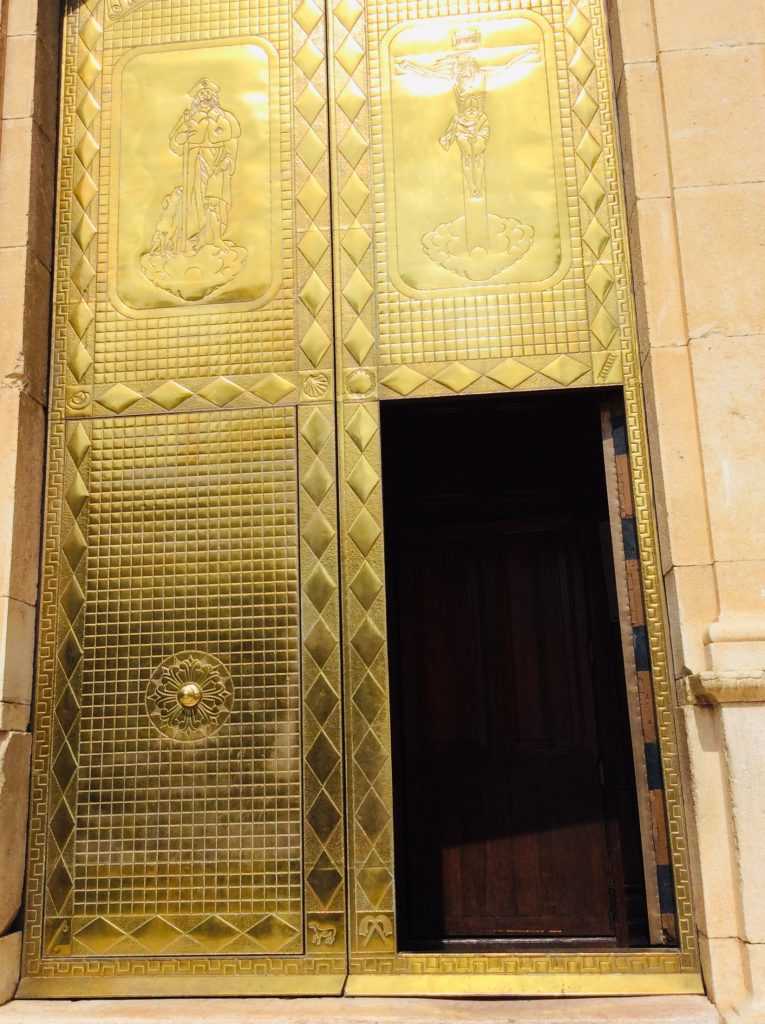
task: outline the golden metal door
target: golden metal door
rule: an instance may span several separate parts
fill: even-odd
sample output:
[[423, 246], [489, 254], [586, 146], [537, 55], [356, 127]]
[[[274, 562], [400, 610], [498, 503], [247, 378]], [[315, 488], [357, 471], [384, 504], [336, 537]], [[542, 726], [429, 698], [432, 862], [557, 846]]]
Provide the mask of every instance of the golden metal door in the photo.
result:
[[345, 882], [326, 82], [323, 8], [312, 0], [80, 0], [66, 5], [50, 443], [23, 996], [277, 992], [338, 993], [345, 978]]
[[[349, 994], [526, 994], [701, 991], [694, 928], [648, 469], [642, 401], [605, 19], [601, 0], [463, 0], [434, 4], [424, 0], [338, 0], [329, 14], [335, 306], [340, 455], [349, 886]], [[669, 830], [680, 947], [591, 953], [402, 954], [397, 947], [390, 731], [388, 694], [379, 402], [415, 398], [605, 386], [623, 388], [643, 589]], [[503, 473], [502, 439], [491, 437]]]
[[[22, 996], [305, 993], [386, 993], [696, 992], [699, 986], [660, 601], [605, 28], [600, 0], [456, 0], [446, 3], [340, 0], [328, 11], [316, 0], [71, 0], [65, 13], [55, 306], [47, 500]], [[681, 939], [680, 949], [594, 954], [403, 955], [397, 952], [378, 402], [398, 398], [603, 385], [624, 387]]]

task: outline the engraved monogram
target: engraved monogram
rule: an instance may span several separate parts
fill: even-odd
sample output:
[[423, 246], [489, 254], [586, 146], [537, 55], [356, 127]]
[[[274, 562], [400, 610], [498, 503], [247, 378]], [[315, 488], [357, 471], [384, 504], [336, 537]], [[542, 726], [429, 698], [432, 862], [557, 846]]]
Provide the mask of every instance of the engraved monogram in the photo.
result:
[[462, 167], [464, 202], [464, 214], [449, 222], [440, 224], [422, 238], [423, 250], [432, 261], [472, 281], [486, 281], [512, 266], [527, 253], [533, 244], [534, 228], [514, 218], [489, 213], [486, 191], [486, 160], [491, 128], [486, 108], [486, 99], [491, 80], [515, 67], [516, 78], [524, 65], [529, 66], [539, 62], [539, 48], [535, 45], [519, 45], [506, 47], [507, 57], [501, 64], [482, 61], [481, 30], [476, 26], [466, 26], [452, 32], [452, 51], [425, 58], [398, 58], [395, 67], [397, 74], [443, 79], [451, 83], [456, 110], [439, 141], [443, 149], [448, 152], [456, 145]]
[[236, 116], [221, 106], [219, 86], [204, 77], [191, 90], [191, 104], [182, 113], [169, 135], [169, 145], [172, 152], [182, 160], [182, 181], [164, 196], [149, 251], [142, 254], [140, 262], [143, 273], [153, 284], [187, 301], [200, 301], [235, 278], [243, 268], [247, 259], [247, 250], [226, 238], [232, 199], [232, 179], [235, 173], [241, 128]]

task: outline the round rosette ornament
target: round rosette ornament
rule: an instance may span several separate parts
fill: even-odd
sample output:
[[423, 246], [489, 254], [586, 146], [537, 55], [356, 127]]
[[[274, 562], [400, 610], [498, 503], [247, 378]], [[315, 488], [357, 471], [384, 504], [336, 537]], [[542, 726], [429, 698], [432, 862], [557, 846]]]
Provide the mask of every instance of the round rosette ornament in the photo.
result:
[[211, 655], [202, 652], [188, 651], [170, 656], [159, 665], [153, 674], [147, 688], [145, 698], [147, 712], [154, 726], [162, 735], [177, 741], [191, 741], [203, 739], [215, 734], [229, 717], [233, 702], [233, 688], [230, 674], [221, 661]]

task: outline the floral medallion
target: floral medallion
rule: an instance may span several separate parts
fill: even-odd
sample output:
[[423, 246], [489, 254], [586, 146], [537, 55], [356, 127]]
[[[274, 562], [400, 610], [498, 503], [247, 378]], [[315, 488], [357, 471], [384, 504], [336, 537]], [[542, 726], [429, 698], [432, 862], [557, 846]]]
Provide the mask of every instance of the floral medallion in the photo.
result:
[[154, 726], [164, 736], [180, 741], [192, 741], [208, 737], [217, 732], [229, 716], [233, 702], [233, 689], [230, 673], [218, 659], [208, 654], [194, 651], [186, 651], [168, 657], [156, 669], [148, 685], [145, 697], [147, 711]]

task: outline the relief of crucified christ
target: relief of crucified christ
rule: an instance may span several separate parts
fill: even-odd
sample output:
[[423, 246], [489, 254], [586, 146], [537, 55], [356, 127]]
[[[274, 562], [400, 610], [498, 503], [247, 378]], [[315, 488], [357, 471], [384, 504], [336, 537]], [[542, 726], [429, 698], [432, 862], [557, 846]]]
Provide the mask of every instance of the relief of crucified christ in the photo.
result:
[[[486, 107], [486, 100], [491, 78], [519, 64], [534, 65], [539, 63], [539, 47], [535, 45], [520, 45], [502, 48], [510, 56], [501, 64], [481, 64], [476, 53], [481, 41], [480, 29], [472, 27], [452, 33], [454, 51], [435, 59], [398, 58], [394, 69], [398, 75], [413, 74], [451, 81], [456, 110], [439, 141], [447, 152], [457, 143], [461, 159], [465, 216], [445, 225], [441, 225], [423, 238], [423, 247], [431, 259], [473, 280], [484, 280], [494, 276], [525, 255], [533, 241], [533, 229], [511, 218], [498, 218], [488, 212], [485, 175], [486, 155], [491, 129]], [[455, 241], [459, 242], [461, 236], [464, 241], [464, 252], [455, 251]]]

